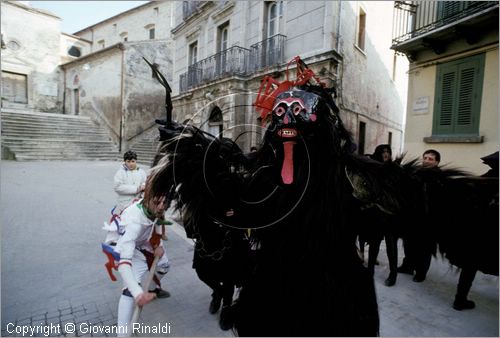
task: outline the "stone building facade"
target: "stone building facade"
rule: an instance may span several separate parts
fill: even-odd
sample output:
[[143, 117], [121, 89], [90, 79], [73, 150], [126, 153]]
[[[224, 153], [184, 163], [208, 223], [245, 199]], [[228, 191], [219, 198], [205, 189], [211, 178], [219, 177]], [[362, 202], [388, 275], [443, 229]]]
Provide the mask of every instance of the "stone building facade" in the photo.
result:
[[35, 8], [31, 5], [17, 2], [2, 2], [2, 107], [13, 107], [45, 112], [90, 116], [94, 121], [107, 127], [114, 142], [122, 148], [126, 147], [127, 143], [154, 125], [154, 118], [164, 115], [165, 91], [152, 76], [152, 72], [143, 57], [152, 63], [172, 82], [172, 52], [173, 48], [171, 36], [173, 2], [159, 2], [150, 2], [121, 13], [73, 34], [61, 33], [60, 18], [49, 12]]
[[165, 91], [152, 76], [152, 70], [143, 59], [143, 57], [156, 64], [160, 70], [166, 74], [171, 73], [171, 60], [168, 55], [171, 48], [168, 44], [155, 41], [142, 41], [118, 43], [106, 48], [79, 58], [61, 66], [64, 71], [64, 79], [66, 91], [65, 111], [71, 114], [81, 114], [90, 116], [99, 123], [107, 127], [114, 141], [118, 144], [120, 149], [126, 149], [129, 142], [146, 130], [154, 127], [154, 119], [165, 115]]
[[74, 33], [77, 36], [93, 42], [92, 43], [90, 52], [95, 52], [121, 42], [131, 42], [152, 40], [159, 41], [166, 41], [170, 40], [171, 34], [170, 32], [173, 27], [173, 1], [152, 1], [126, 11]]
[[149, 2], [131, 9], [74, 33], [77, 37], [91, 42], [89, 53], [63, 65], [65, 84], [65, 112], [72, 114], [82, 114], [90, 116], [99, 123], [107, 126], [113, 139], [118, 143], [120, 150], [126, 149], [131, 142], [145, 131], [154, 127], [154, 119], [165, 115], [165, 90], [152, 76], [152, 72], [143, 57], [156, 66], [166, 77], [168, 81], [172, 81], [172, 53], [173, 47], [170, 31], [172, 27], [172, 2]]
[[1, 48], [2, 60], [1, 64], [2, 78], [2, 107], [38, 110], [49, 112], [60, 112], [63, 99], [62, 72], [58, 67], [61, 62], [61, 55], [60, 46], [61, 36], [60, 25], [61, 19], [50, 12], [33, 8], [20, 2], [1, 1], [1, 37], [2, 41]]
[[175, 118], [180, 121], [191, 119], [196, 124], [213, 133], [235, 138], [245, 150], [258, 143], [262, 135], [253, 104], [263, 75], [271, 74], [277, 79], [284, 79], [287, 62], [298, 54], [328, 85], [336, 85], [338, 93], [338, 102], [344, 122], [358, 144], [360, 153], [371, 153], [378, 143], [391, 143], [395, 153], [402, 150], [407, 60], [390, 50], [392, 23], [392, 19], [393, 4], [388, 2], [273, 1], [229, 1], [211, 2], [186, 1], [175, 3], [175, 27], [172, 32], [175, 43], [175, 55], [173, 81]]

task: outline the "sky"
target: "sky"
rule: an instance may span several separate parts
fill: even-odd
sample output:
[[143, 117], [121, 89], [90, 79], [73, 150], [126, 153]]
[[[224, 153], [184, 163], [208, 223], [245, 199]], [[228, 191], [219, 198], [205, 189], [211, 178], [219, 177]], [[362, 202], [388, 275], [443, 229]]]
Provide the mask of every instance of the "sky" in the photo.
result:
[[67, 33], [71, 34], [132, 8], [142, 5], [149, 1], [69, 1], [30, 1], [31, 7], [48, 10], [62, 19], [61, 26], [61, 31]]

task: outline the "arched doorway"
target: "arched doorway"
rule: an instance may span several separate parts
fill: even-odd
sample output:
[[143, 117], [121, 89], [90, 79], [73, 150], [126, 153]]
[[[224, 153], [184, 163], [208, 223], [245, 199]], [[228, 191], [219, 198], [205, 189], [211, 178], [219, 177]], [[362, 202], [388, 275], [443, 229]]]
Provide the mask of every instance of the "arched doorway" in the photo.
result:
[[212, 110], [210, 114], [208, 123], [209, 129], [208, 127], [208, 132], [215, 136], [220, 137], [222, 137], [223, 129], [223, 120], [222, 113], [221, 109], [217, 106], [215, 106]]

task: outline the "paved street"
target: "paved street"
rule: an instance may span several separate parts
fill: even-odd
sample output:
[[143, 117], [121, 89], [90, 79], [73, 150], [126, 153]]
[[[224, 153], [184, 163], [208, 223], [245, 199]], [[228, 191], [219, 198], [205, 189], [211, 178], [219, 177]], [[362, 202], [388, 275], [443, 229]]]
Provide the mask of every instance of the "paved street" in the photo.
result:
[[[111, 282], [104, 268], [105, 258], [99, 247], [105, 233], [101, 229], [103, 222], [108, 220], [110, 210], [114, 203], [113, 176], [121, 162], [57, 162], [24, 162], [2, 161], [1, 168], [1, 308], [2, 336], [17, 335], [7, 331], [25, 325], [36, 326], [53, 324], [52, 335], [86, 335], [81, 332], [72, 333], [64, 331], [65, 324], [72, 323], [84, 328], [90, 324], [99, 327], [116, 324], [116, 312], [121, 286], [120, 282]], [[469, 311], [455, 311], [451, 307], [459, 274], [439, 258], [433, 260], [427, 279], [424, 283], [414, 283], [409, 275], [399, 275], [397, 284], [389, 289], [382, 284], [389, 271], [385, 251], [382, 247], [375, 277], [381, 320], [381, 336], [453, 336], [499, 336], [499, 324], [498, 277], [478, 273], [469, 297], [476, 302], [477, 308]], [[172, 266], [164, 285], [173, 294], [170, 298], [156, 300], [144, 309], [141, 320], [147, 325], [168, 325], [170, 333], [142, 334], [146, 336], [233, 336], [232, 331], [222, 331], [218, 328], [217, 317], [208, 313], [210, 290], [197, 277], [191, 265], [193, 247], [191, 240], [186, 239], [181, 227], [175, 224], [170, 230], [167, 250]], [[93, 336], [108, 335], [94, 331]]]

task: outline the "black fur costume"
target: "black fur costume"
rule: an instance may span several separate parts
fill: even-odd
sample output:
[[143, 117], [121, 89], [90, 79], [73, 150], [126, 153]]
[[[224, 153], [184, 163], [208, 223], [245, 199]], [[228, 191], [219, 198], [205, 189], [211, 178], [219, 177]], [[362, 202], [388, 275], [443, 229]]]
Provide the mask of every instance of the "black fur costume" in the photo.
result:
[[[242, 287], [239, 298], [232, 309], [235, 329], [240, 336], [377, 336], [379, 332], [379, 319], [373, 279], [363, 266], [355, 247], [356, 219], [359, 204], [352, 196], [352, 189], [345, 174], [345, 165], [351, 158], [354, 146], [338, 115], [338, 109], [329, 93], [320, 86], [305, 85], [280, 94], [277, 98], [263, 143], [257, 153], [245, 155], [233, 141], [225, 138], [216, 138], [192, 126], [175, 124], [160, 128], [164, 145], [161, 151], [164, 155], [152, 170], [150, 196], [167, 194], [177, 200], [187, 232], [192, 234], [210, 252], [221, 252], [229, 261], [224, 273], [230, 272]], [[259, 248], [251, 252], [241, 238], [251, 228], [251, 241]], [[227, 233], [239, 240], [229, 242], [224, 240]]]
[[499, 230], [498, 177], [479, 177], [451, 168], [427, 168], [417, 165], [415, 160], [401, 165], [402, 157], [392, 163], [380, 164], [357, 157], [352, 165], [348, 166], [347, 172], [357, 197], [366, 203], [374, 203], [386, 212], [393, 214], [402, 219], [403, 231], [410, 245], [408, 253], [415, 264], [416, 270], [428, 268], [428, 258], [431, 254], [435, 255], [438, 247], [441, 254], [452, 264], [462, 269], [453, 307], [458, 310], [474, 308], [474, 303], [466, 299], [477, 270], [487, 274], [498, 275], [499, 261]]

